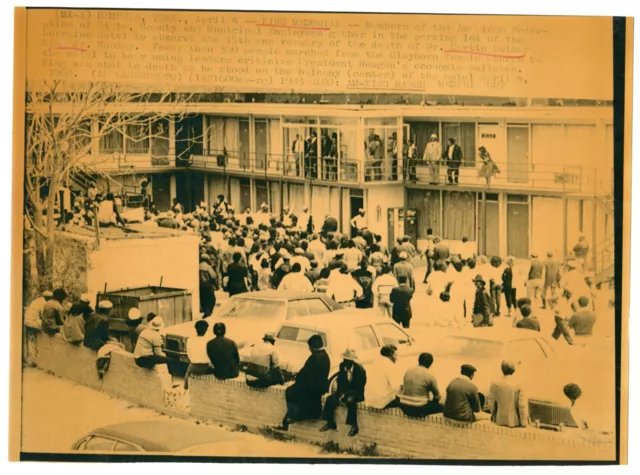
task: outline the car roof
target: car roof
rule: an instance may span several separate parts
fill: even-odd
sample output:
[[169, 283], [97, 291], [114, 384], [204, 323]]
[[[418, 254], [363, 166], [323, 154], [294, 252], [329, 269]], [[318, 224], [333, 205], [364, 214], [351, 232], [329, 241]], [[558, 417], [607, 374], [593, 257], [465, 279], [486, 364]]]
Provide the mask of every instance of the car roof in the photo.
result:
[[147, 419], [149, 420], [131, 421], [110, 425], [95, 429], [90, 434], [114, 438], [135, 444], [148, 451], [167, 452], [175, 452], [202, 445], [232, 440], [235, 436], [225, 431], [177, 419]]
[[384, 323], [394, 323], [389, 318], [373, 315], [369, 310], [362, 310], [344, 309], [339, 311], [328, 314], [295, 318], [283, 322], [282, 326], [294, 326], [325, 333], [334, 329], [344, 330], [349, 327], [354, 328], [365, 325], [370, 325]]
[[324, 297], [327, 298], [325, 295], [314, 292], [291, 291], [262, 290], [264, 291], [248, 292], [236, 295], [235, 298], [246, 298], [272, 300], [283, 300], [316, 299]]
[[484, 327], [478, 327], [476, 328], [469, 328], [461, 330], [447, 336], [456, 337], [471, 338], [480, 340], [484, 340], [498, 342], [508, 342], [540, 337], [540, 333], [527, 329], [516, 328]]

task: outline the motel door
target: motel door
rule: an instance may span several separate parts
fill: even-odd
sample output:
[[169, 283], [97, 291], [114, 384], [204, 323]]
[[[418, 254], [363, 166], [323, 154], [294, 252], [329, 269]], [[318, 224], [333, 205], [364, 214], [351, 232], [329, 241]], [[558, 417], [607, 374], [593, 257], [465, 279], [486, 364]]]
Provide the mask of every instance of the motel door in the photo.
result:
[[[507, 253], [517, 258], [525, 259], [529, 257], [529, 197], [526, 195], [517, 195], [507, 194]], [[561, 232], [561, 227], [557, 226], [558, 227], [549, 229], [549, 232]]]
[[501, 169], [505, 168], [506, 161], [504, 155], [504, 129], [498, 124], [478, 124], [478, 133], [477, 148], [484, 146], [487, 150], [496, 164]]
[[529, 127], [526, 125], [510, 125], [507, 129], [507, 177], [508, 183], [529, 183]]

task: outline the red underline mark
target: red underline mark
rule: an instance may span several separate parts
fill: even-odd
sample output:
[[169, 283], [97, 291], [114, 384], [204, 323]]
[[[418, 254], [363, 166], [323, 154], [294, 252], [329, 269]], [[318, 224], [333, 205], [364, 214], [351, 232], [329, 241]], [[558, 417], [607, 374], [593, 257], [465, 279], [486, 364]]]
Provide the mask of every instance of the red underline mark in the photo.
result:
[[285, 25], [263, 24], [259, 24], [255, 26], [262, 27], [283, 28], [292, 29], [313, 30], [322, 30], [326, 31], [331, 29], [328, 27], [315, 27], [293, 26]]
[[84, 52], [88, 50], [86, 48], [67, 46], [58, 46], [56, 47], [50, 47], [49, 50], [71, 50]]
[[525, 54], [518, 55], [514, 55], [496, 54], [480, 52], [476, 52], [461, 50], [444, 50], [445, 53], [457, 53], [477, 55], [495, 57], [508, 58], [517, 59], [525, 57]]

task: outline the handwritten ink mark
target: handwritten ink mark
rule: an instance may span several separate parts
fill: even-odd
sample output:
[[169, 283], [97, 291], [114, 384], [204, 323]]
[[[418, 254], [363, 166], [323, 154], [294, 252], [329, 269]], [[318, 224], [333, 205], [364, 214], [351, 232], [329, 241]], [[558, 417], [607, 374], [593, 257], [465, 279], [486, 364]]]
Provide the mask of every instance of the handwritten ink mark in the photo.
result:
[[312, 27], [296, 26], [284, 25], [264, 24], [259, 24], [255, 26], [262, 27], [283, 28], [292, 29], [313, 30], [322, 30], [324, 31], [329, 30], [332, 28], [326, 27]]
[[456, 53], [476, 55], [486, 56], [493, 57], [497, 57], [515, 59], [524, 58], [526, 54], [517, 55], [513, 55], [497, 54], [491, 53], [477, 52], [461, 50], [444, 50], [445, 53]]

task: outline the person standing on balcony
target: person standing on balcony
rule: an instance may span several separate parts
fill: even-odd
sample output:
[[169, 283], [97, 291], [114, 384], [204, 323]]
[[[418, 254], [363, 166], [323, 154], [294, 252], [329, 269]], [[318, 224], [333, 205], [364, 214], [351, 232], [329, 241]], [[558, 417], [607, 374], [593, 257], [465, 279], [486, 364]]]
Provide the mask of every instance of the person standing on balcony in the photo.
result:
[[296, 137], [292, 145], [292, 151], [294, 159], [296, 170], [296, 176], [300, 177], [300, 167], [302, 162], [305, 155], [305, 148], [306, 143], [301, 139], [299, 134], [296, 134]]
[[393, 132], [387, 143], [387, 155], [390, 160], [391, 158], [391, 168], [392, 180], [396, 181], [398, 174], [398, 146], [397, 133]]
[[433, 133], [430, 137], [424, 152], [423, 159], [428, 165], [430, 176], [430, 184], [439, 184], [440, 162], [442, 155], [442, 146], [438, 138], [437, 134]]
[[573, 249], [573, 253], [575, 257], [575, 259], [579, 265], [583, 270], [585, 267], [586, 259], [590, 248], [588, 243], [584, 234], [580, 234], [577, 242]]
[[330, 155], [332, 144], [331, 139], [330, 139], [326, 130], [321, 131], [320, 150], [322, 159], [324, 164], [323, 169], [323, 180], [329, 180], [332, 175], [334, 171], [334, 167], [331, 160]]
[[312, 130], [306, 142], [305, 161], [305, 177], [310, 178], [317, 179], [317, 167], [318, 151], [317, 132], [314, 130]]
[[408, 153], [409, 179], [412, 181], [416, 182], [416, 168], [418, 157], [418, 152], [417, 147], [414, 142], [411, 138], [408, 142], [408, 148], [407, 155]]
[[500, 170], [492, 159], [489, 153], [485, 147], [483, 146], [478, 148], [479, 153], [479, 157], [482, 163], [478, 176], [485, 178], [487, 186], [490, 187], [491, 178], [500, 172]]
[[447, 165], [448, 184], [453, 185], [453, 184], [458, 185], [459, 181], [459, 171], [463, 158], [463, 153], [461, 147], [456, 143], [456, 138], [452, 137], [449, 140], [449, 144], [447, 148], [443, 153], [443, 158]]
[[384, 156], [384, 150], [382, 142], [378, 134], [374, 134], [372, 139], [369, 144], [370, 166], [370, 171], [373, 175], [373, 180], [378, 181], [382, 180], [382, 167]]

